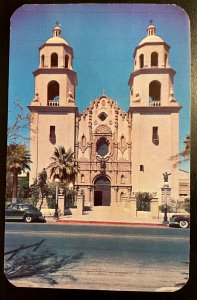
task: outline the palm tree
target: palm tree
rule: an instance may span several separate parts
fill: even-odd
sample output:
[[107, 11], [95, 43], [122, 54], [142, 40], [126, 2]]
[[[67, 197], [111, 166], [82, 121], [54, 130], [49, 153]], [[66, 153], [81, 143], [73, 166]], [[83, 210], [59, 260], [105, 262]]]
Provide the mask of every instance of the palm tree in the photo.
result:
[[7, 146], [7, 171], [12, 173], [13, 177], [12, 188], [12, 202], [17, 201], [18, 181], [18, 175], [27, 170], [30, 170], [30, 163], [31, 163], [29, 151], [27, 151], [25, 145], [11, 144]]
[[63, 146], [59, 146], [57, 149], [56, 147], [52, 157], [50, 158], [52, 161], [48, 167], [46, 168], [50, 170], [50, 178], [55, 179], [55, 178], [59, 178], [61, 182], [69, 183], [70, 182], [74, 182], [76, 174], [78, 173], [79, 169], [75, 162], [74, 152], [70, 149], [67, 152]]

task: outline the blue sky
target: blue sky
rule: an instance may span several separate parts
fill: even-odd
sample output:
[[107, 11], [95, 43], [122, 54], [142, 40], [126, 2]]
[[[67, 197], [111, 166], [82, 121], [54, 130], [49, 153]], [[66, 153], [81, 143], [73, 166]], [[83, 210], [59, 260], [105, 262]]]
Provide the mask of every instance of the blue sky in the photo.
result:
[[[38, 49], [52, 34], [52, 30], [57, 20], [61, 24], [62, 34], [74, 51], [74, 69], [77, 73], [78, 79], [78, 85], [76, 91], [76, 99], [80, 112], [87, 107], [92, 100], [101, 95], [104, 88], [107, 96], [112, 97], [126, 112], [129, 107], [129, 90], [128, 81], [130, 74], [133, 70], [133, 53], [135, 48], [146, 35], [146, 29], [151, 18], [157, 29], [156, 34], [160, 36], [171, 46], [170, 53], [170, 63], [177, 73], [174, 80], [175, 88], [175, 96], [177, 100], [183, 107], [180, 113], [180, 150], [183, 149], [183, 140], [190, 131], [190, 29], [189, 18], [183, 9], [174, 5], [152, 4], [93, 4], [37, 5], [33, 4], [23, 6], [17, 9], [11, 17], [10, 46], [9, 81], [9, 109], [12, 110], [12, 102], [18, 98], [24, 106], [28, 105], [34, 97], [34, 77], [32, 72], [38, 68], [39, 60], [39, 53]], [[14, 120], [13, 110], [9, 117], [9, 123]], [[184, 168], [188, 169], [187, 163]]]

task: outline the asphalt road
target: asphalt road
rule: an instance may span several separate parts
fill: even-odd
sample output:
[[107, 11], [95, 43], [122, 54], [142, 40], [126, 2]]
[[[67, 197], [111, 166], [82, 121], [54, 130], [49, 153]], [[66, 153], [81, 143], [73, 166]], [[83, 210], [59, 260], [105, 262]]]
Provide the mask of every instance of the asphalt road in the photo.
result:
[[[39, 245], [22, 250], [8, 260], [13, 253], [5, 255], [7, 270], [7, 274], [11, 275], [9, 268], [15, 266], [15, 275], [22, 270], [21, 263], [25, 271], [21, 272], [25, 278], [14, 279], [10, 277], [9, 280], [14, 284], [18, 286], [52, 287], [78, 289], [84, 289], [132, 291], [164, 291], [180, 289], [186, 282], [189, 276], [189, 229], [182, 229], [163, 227], [113, 226], [68, 224], [40, 224], [6, 223], [5, 240], [5, 253], [12, 250], [16, 249], [22, 245], [24, 247], [41, 242], [43, 242]], [[28, 277], [33, 272], [34, 276]]]

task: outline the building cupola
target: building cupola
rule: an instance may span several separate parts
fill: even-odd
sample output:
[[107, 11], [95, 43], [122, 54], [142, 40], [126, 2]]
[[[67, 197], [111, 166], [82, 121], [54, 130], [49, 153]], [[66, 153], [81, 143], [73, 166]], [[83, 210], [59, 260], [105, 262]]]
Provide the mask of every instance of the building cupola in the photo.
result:
[[147, 36], [155, 35], [156, 29], [156, 27], [152, 24], [152, 20], [150, 20], [150, 24], [147, 28]]
[[61, 37], [61, 28], [59, 23], [57, 22], [56, 21], [56, 25], [53, 30], [53, 37]]
[[152, 20], [150, 20], [150, 23], [146, 29], [147, 33], [146, 37], [143, 38], [137, 46], [134, 51], [133, 57], [134, 59], [134, 70], [131, 74], [129, 81], [130, 91], [130, 106], [150, 106], [152, 107], [169, 106], [173, 105], [174, 106], [178, 105], [174, 98], [171, 94], [172, 89], [174, 92], [174, 81], [173, 79], [176, 72], [171, 68], [170, 64], [169, 53], [170, 47], [160, 36], [156, 35], [156, 26], [154, 25]]
[[[39, 53], [40, 59], [38, 68], [33, 72], [35, 79], [35, 94], [37, 93], [39, 96], [39, 105], [42, 106], [60, 107], [61, 106], [75, 106], [75, 89], [77, 85], [77, 75], [73, 68], [74, 53], [72, 48], [65, 39], [61, 37], [61, 29], [60, 25], [57, 21], [52, 31], [54, 35], [47, 40], [39, 49]], [[33, 101], [33, 105], [37, 105], [37, 101]]]

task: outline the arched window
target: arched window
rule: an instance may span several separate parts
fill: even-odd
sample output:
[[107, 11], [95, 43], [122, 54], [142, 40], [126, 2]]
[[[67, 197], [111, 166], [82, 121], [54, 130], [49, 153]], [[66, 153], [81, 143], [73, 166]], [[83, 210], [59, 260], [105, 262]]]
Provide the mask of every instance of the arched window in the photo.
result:
[[121, 192], [120, 197], [120, 201], [122, 202], [123, 201], [124, 193], [125, 192]]
[[149, 84], [149, 100], [152, 101], [157, 101], [161, 100], [161, 83], [158, 81], [155, 80], [153, 81]]
[[65, 68], [68, 68], [69, 57], [66, 53], [65, 58]]
[[158, 67], [158, 53], [157, 52], [153, 52], [151, 55], [151, 67]]
[[139, 60], [140, 68], [143, 68], [144, 66], [144, 56], [142, 53], [139, 57]]
[[84, 134], [83, 133], [82, 140], [82, 146], [86, 146], [86, 138]]
[[43, 69], [44, 65], [44, 60], [45, 58], [43, 54], [41, 57], [41, 66]]
[[121, 175], [121, 184], [124, 184], [125, 182], [125, 176], [123, 175]]
[[58, 57], [57, 53], [52, 53], [51, 56], [51, 67], [58, 67]]
[[83, 173], [81, 176], [81, 183], [84, 183], [85, 181], [85, 177]]
[[121, 139], [121, 147], [125, 147], [125, 138], [122, 134]]
[[[48, 105], [55, 106], [58, 106], [59, 104], [59, 83], [56, 81], [52, 81], [48, 83]], [[56, 105], [55, 104], [56, 102]]]
[[97, 141], [96, 146], [96, 151], [99, 155], [103, 157], [104, 156], [109, 152], [109, 144], [108, 140], [104, 137], [102, 137]]

